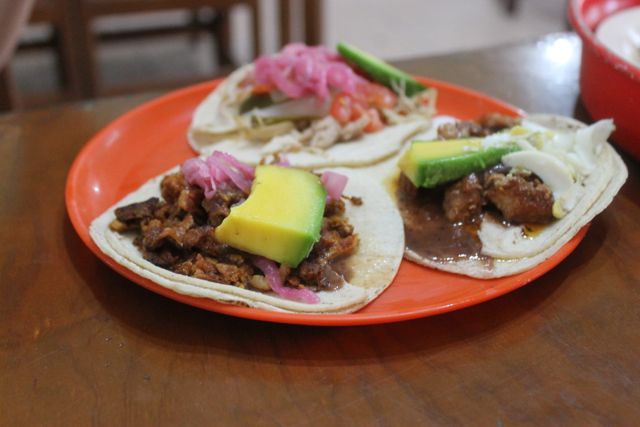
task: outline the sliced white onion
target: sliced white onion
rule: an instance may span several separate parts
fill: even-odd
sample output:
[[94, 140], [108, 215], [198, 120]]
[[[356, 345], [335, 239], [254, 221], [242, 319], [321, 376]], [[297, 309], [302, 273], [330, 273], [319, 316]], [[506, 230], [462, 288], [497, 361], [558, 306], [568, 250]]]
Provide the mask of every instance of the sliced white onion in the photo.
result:
[[601, 147], [607, 140], [607, 139], [615, 129], [612, 119], [605, 119], [597, 122], [585, 128], [579, 129], [576, 133], [574, 150], [580, 160], [579, 164], [582, 166], [581, 171], [584, 175], [591, 173], [597, 164], [597, 157], [600, 153]]
[[303, 97], [305, 98], [294, 99], [285, 102], [274, 104], [264, 108], [257, 108], [247, 113], [248, 114], [263, 119], [286, 119], [291, 120], [301, 118], [310, 118], [323, 117], [328, 115], [331, 104], [331, 97], [321, 101], [314, 97]]

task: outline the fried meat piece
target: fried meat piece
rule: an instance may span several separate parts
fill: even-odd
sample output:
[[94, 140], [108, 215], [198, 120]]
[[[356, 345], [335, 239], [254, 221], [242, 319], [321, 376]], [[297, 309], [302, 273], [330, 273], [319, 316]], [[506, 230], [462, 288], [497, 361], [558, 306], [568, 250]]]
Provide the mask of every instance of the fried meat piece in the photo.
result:
[[445, 140], [457, 139], [473, 137], [482, 137], [486, 136], [490, 133], [479, 124], [473, 121], [457, 121], [453, 123], [446, 123], [439, 126], [437, 131], [438, 133], [438, 139]]
[[470, 121], [457, 121], [454, 123], [446, 123], [438, 127], [438, 138], [444, 140], [465, 138], [474, 137], [484, 137], [502, 130], [510, 128], [520, 123], [520, 119], [498, 113], [489, 113], [480, 117], [476, 120]]
[[143, 220], [153, 217], [155, 209], [159, 206], [160, 202], [157, 197], [152, 197], [145, 201], [131, 204], [115, 209], [115, 215], [117, 220], [129, 226], [139, 226], [140, 222]]
[[502, 130], [511, 128], [519, 124], [521, 119], [510, 116], [494, 112], [495, 113], [488, 113], [484, 115], [477, 119], [477, 123], [491, 134]]
[[518, 173], [503, 174], [499, 173], [489, 173], [485, 178], [485, 197], [498, 208], [507, 221], [515, 223], [533, 223], [544, 224], [553, 221], [552, 210], [554, 199], [550, 188], [532, 174]]

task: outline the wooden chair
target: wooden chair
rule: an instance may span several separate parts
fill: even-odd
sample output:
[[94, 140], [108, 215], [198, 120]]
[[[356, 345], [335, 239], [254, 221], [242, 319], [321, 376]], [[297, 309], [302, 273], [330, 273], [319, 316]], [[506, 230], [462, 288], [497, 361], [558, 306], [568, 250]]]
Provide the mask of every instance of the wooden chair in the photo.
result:
[[15, 90], [9, 69], [6, 65], [4, 68], [0, 69], [0, 113], [8, 111], [14, 109], [17, 105]]
[[[27, 47], [53, 47], [56, 52], [58, 74], [61, 79], [62, 93], [48, 101], [87, 99], [106, 94], [148, 89], [150, 87], [129, 87], [106, 90], [102, 84], [96, 58], [97, 49], [100, 43], [115, 39], [125, 39], [179, 31], [200, 32], [204, 30], [211, 32], [217, 43], [217, 65], [230, 65], [230, 10], [241, 3], [249, 7], [251, 15], [253, 57], [262, 52], [259, 0], [38, 0], [29, 22], [50, 24], [54, 30], [52, 39]], [[93, 27], [96, 19], [107, 16], [120, 16], [133, 13], [164, 11], [170, 10], [187, 10], [192, 12], [193, 19], [190, 24], [180, 28], [157, 28], [104, 34], [96, 32]], [[285, 45], [293, 40], [291, 28], [294, 22], [304, 22], [303, 41], [312, 44], [321, 44], [321, 0], [279, 0], [280, 15], [275, 27], [280, 33], [280, 44]], [[3, 70], [0, 74], [0, 102], [3, 96], [10, 93], [11, 81], [9, 70]], [[195, 12], [204, 7], [213, 8], [216, 12], [212, 21], [201, 21]], [[301, 17], [292, 15], [292, 2], [299, 2], [296, 9], [304, 11]], [[175, 86], [177, 82], [168, 82], [167, 87]], [[161, 82], [151, 87], [163, 87]]]
[[[38, 104], [45, 102], [48, 103], [60, 101], [77, 100], [83, 98], [81, 70], [77, 66], [79, 53], [75, 46], [75, 41], [77, 37], [74, 20], [76, 16], [73, 12], [74, 0], [35, 0], [28, 23], [33, 24], [45, 24], [51, 27], [51, 38], [21, 44], [18, 48], [22, 50], [47, 48], [54, 50], [58, 77], [61, 89], [59, 93], [48, 94], [37, 100], [28, 102]], [[27, 103], [16, 90], [10, 67], [7, 67], [0, 72], [0, 98], [6, 101], [5, 109], [14, 109]]]
[[[95, 33], [92, 23], [98, 18], [106, 16], [116, 16], [134, 13], [176, 10], [183, 10], [196, 11], [201, 8], [208, 7], [213, 8], [216, 12], [215, 18], [212, 22], [201, 23], [196, 20], [192, 21], [193, 26], [184, 26], [183, 31], [189, 31], [207, 29], [212, 33], [218, 43], [218, 63], [227, 64], [230, 56], [229, 17], [230, 9], [243, 3], [250, 8], [253, 34], [252, 38], [254, 54], [260, 52], [261, 47], [259, 11], [258, 0], [69, 0], [75, 3], [75, 8], [78, 14], [78, 18], [76, 22], [76, 31], [79, 35], [76, 41], [76, 48], [78, 52], [78, 66], [83, 77], [82, 84], [82, 92], [84, 97], [91, 98], [107, 92], [100, 84], [100, 74], [96, 64], [97, 45], [100, 41], [100, 35]], [[152, 31], [147, 30], [143, 32], [123, 34], [126, 37], [131, 37], [149, 35]], [[111, 89], [109, 93], [117, 93], [119, 89]], [[127, 87], [126, 92], [137, 88]], [[160, 27], [155, 33], [163, 32]]]
[[75, 25], [76, 16], [73, 12], [74, 0], [37, 0], [35, 7], [30, 18], [30, 23], [38, 24], [43, 23], [51, 25], [52, 29], [52, 39], [48, 41], [49, 47], [54, 48], [58, 77], [63, 91], [55, 98], [61, 100], [77, 100], [83, 98], [81, 70], [77, 66], [79, 52], [76, 48], [75, 41], [78, 36]]

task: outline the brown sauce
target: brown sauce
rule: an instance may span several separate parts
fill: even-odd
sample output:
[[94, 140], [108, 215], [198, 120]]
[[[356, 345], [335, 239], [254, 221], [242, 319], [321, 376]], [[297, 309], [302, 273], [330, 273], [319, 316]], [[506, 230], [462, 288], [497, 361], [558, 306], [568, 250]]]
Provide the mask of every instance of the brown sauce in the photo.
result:
[[529, 238], [534, 238], [536, 237], [543, 231], [547, 228], [548, 224], [523, 224], [523, 231], [525, 236]]
[[[397, 203], [404, 222], [406, 247], [422, 257], [437, 262], [452, 262], [471, 259], [491, 263], [491, 258], [481, 254], [482, 245], [477, 235], [481, 217], [471, 224], [449, 222], [446, 218], [442, 206], [443, 192], [431, 189], [417, 189], [407, 182], [401, 181], [395, 192]], [[401, 175], [400, 180], [406, 179]]]
[[[443, 198], [443, 189], [431, 189], [415, 188], [402, 174], [398, 174], [389, 188], [395, 196], [404, 224], [406, 248], [427, 259], [442, 263], [466, 260], [475, 260], [490, 264], [494, 261], [492, 257], [481, 254], [482, 244], [478, 236], [478, 231], [483, 218], [489, 216], [496, 222], [500, 222], [506, 227], [513, 225], [503, 219], [499, 212], [489, 207], [485, 207], [482, 214], [469, 223], [453, 223], [447, 220], [442, 206]], [[548, 224], [533, 224], [527, 223], [522, 225], [523, 235], [528, 238], [534, 238], [547, 228]]]
[[325, 275], [325, 283], [324, 281], [325, 290], [330, 290], [334, 291], [340, 289], [345, 283], [349, 282], [353, 276], [353, 271], [348, 261], [348, 257], [342, 257], [330, 261], [328, 266], [331, 272]]

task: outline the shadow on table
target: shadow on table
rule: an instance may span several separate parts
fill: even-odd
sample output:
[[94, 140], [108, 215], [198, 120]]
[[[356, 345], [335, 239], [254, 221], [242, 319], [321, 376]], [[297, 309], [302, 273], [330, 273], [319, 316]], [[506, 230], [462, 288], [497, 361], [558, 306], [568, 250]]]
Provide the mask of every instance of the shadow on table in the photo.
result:
[[[561, 295], [563, 283], [571, 273], [579, 271], [599, 249], [607, 232], [606, 222], [595, 220], [583, 242], [560, 265], [537, 280], [509, 294], [481, 304], [447, 314], [391, 324], [351, 327], [314, 327], [268, 323], [225, 316], [192, 307], [155, 294], [123, 278], [92, 254], [78, 237], [68, 219], [64, 217], [65, 245], [68, 253], [74, 254], [72, 264], [96, 297], [96, 312], [103, 311], [114, 320], [109, 332], [117, 339], [153, 347], [162, 347], [178, 354], [223, 354], [236, 358], [243, 358], [262, 363], [315, 366], [360, 365], [373, 361], [400, 359], [417, 354], [427, 356], [450, 346], [464, 345], [507, 330], [522, 323], [539, 319], [546, 306], [554, 304], [554, 296]], [[520, 331], [516, 340], [527, 339]]]

